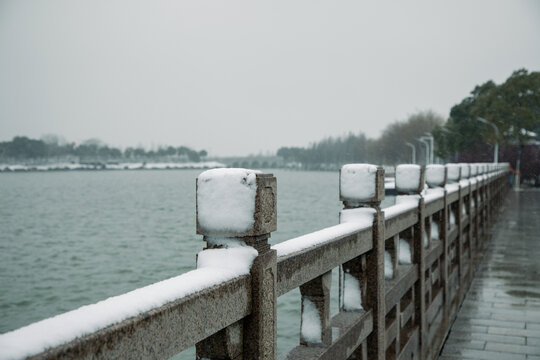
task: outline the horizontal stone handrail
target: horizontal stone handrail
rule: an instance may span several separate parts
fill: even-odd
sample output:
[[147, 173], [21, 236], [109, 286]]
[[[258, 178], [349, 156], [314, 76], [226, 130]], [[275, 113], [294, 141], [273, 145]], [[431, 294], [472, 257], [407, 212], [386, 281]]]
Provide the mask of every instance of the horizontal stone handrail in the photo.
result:
[[[506, 180], [509, 164], [453, 164], [425, 170], [410, 165], [396, 170], [397, 205], [380, 210], [380, 202], [384, 197], [384, 173], [380, 167], [352, 165], [341, 173], [340, 188], [345, 208], [341, 214], [341, 224], [269, 247], [267, 242], [270, 232], [275, 230], [276, 181], [270, 174], [248, 173], [242, 175], [254, 193], [246, 198], [253, 200], [253, 223], [244, 229], [227, 230], [225, 238], [219, 238], [220, 229], [208, 224], [207, 219], [198, 219], [198, 230], [208, 243], [208, 249], [251, 246], [259, 252], [249, 271], [228, 273], [218, 269], [202, 268], [144, 288], [0, 335], [0, 359], [135, 358], [167, 358], [197, 343], [197, 358], [220, 359], [276, 359], [276, 298], [298, 287], [302, 297], [302, 330], [299, 345], [288, 354], [289, 359], [344, 359], [353, 355], [360, 359], [417, 357], [427, 359], [436, 357], [472, 278], [474, 267], [488, 239], [488, 228], [501, 205], [508, 187]], [[340, 268], [340, 312], [330, 319], [330, 271]], [[118, 311], [121, 315], [100, 320], [101, 308]], [[153, 294], [172, 288], [177, 289], [156, 303]], [[374, 191], [366, 191], [353, 186], [357, 180]], [[203, 274], [208, 275], [204, 284], [192, 285]], [[198, 198], [199, 217], [206, 210]], [[117, 304], [134, 304], [128, 311]], [[304, 324], [317, 325], [315, 333]], [[424, 184], [425, 179], [432, 187], [428, 189]], [[64, 333], [55, 332], [58, 326]]]
[[[169, 280], [178, 293], [188, 293], [159, 306], [155, 306], [143, 311], [127, 311], [122, 315], [125, 319], [109, 325], [111, 316], [108, 312], [111, 308], [120, 312], [127, 306], [148, 293], [159, 291], [154, 284], [136, 291], [108, 299], [104, 302], [91, 305], [36, 323], [0, 336], [0, 359], [12, 359], [30, 356], [30, 358], [94, 358], [95, 354], [105, 354], [111, 358], [125, 358], [154, 357], [167, 358], [196, 343], [229, 325], [247, 316], [251, 311], [251, 287], [248, 274], [215, 284], [209, 281], [205, 289], [191, 292], [182, 290], [182, 285], [214, 274], [204, 271], [195, 270]], [[34, 357], [42, 349], [55, 344], [61, 344]], [[63, 328], [72, 332], [72, 334], [61, 333]]]
[[346, 262], [371, 250], [372, 246], [372, 236], [371, 223], [368, 228], [358, 230], [349, 224], [343, 224], [335, 227], [346, 227], [352, 229], [342, 234], [331, 234], [318, 244], [293, 253], [294, 254], [278, 256], [277, 264], [278, 268], [277, 291], [278, 296], [282, 295], [319, 276], [337, 267]]

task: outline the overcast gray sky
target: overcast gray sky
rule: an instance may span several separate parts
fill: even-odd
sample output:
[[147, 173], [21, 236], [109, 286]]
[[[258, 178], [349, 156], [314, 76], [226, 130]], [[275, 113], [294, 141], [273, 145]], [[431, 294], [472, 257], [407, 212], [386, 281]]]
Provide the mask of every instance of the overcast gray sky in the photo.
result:
[[8, 140], [17, 134], [38, 138], [45, 134], [58, 134], [77, 142], [96, 137], [113, 146], [143, 145], [147, 147], [169, 144], [209, 150], [210, 155], [244, 155], [277, 150], [281, 146], [303, 146], [326, 137], [361, 131], [376, 138], [385, 126], [419, 110], [432, 109], [446, 117], [451, 106], [459, 102], [478, 84], [491, 79], [500, 84], [517, 68], [540, 71], [540, 0], [387, 1], [283, 0], [262, 1], [210, 0], [85, 0], [10, 1], [0, 0], [0, 141]]

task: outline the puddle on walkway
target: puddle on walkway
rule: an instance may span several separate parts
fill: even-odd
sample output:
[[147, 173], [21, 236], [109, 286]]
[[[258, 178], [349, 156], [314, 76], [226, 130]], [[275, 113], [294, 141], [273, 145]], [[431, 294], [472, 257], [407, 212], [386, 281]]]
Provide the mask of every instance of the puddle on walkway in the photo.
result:
[[516, 297], [525, 298], [529, 297], [536, 298], [540, 298], [540, 293], [529, 291], [523, 291], [509, 290], [511, 291], [506, 291], [507, 294]]

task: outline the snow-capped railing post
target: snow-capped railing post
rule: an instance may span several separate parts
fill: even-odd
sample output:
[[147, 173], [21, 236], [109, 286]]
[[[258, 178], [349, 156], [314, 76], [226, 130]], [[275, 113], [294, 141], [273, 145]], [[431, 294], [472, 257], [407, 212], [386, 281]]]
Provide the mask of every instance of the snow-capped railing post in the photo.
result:
[[[461, 177], [461, 166], [458, 164], [446, 164], [448, 177], [448, 183], [455, 183], [459, 184]], [[457, 225], [458, 216], [460, 211], [458, 203], [453, 206], [451, 206], [448, 213], [449, 217], [449, 227], [452, 227], [453, 225]]]
[[425, 175], [425, 181], [427, 185], [431, 188], [444, 188], [445, 184], [446, 184], [448, 175], [447, 174], [447, 170], [444, 165], [436, 164], [431, 164], [426, 166]]
[[[462, 184], [460, 187], [460, 199], [462, 199], [460, 223], [460, 231], [462, 231], [461, 244], [463, 253], [465, 251], [464, 246], [468, 245], [468, 258], [462, 262], [468, 262], [469, 266], [467, 273], [463, 275], [471, 278], [473, 270], [472, 268], [473, 254], [472, 237], [473, 233], [472, 214], [471, 204], [472, 200], [472, 193], [470, 177], [471, 173], [471, 166], [467, 163], [461, 164]], [[462, 223], [465, 218], [469, 220], [464, 230]]]
[[[425, 180], [430, 189], [439, 189], [444, 193], [443, 197], [446, 197], [446, 191], [445, 187], [447, 180], [447, 170], [445, 166], [440, 164], [431, 164], [426, 166], [425, 175]], [[430, 245], [433, 237], [433, 229], [436, 229], [436, 239], [443, 241], [441, 224], [443, 223], [444, 211], [441, 211], [428, 218], [425, 224], [426, 231], [427, 233], [429, 228], [429, 232], [428, 241]]]
[[[447, 260], [448, 282], [447, 287], [448, 291], [447, 304], [447, 310], [452, 318], [457, 310], [457, 292], [459, 288], [460, 261], [459, 240], [459, 236], [453, 237], [454, 232], [458, 231], [460, 211], [460, 202], [453, 200], [455, 195], [449, 196], [450, 191], [453, 195], [457, 190], [457, 195], [459, 201], [459, 183], [461, 176], [461, 165], [452, 163], [446, 164], [448, 177], [448, 181], [449, 185], [446, 185], [447, 193], [445, 202], [447, 209], [447, 251], [448, 255]], [[454, 272], [454, 268], [458, 269]]]
[[465, 164], [461, 164], [461, 174], [462, 182], [460, 187], [464, 196], [464, 199], [461, 210], [463, 216], [470, 215], [470, 194], [471, 196], [470, 189], [470, 179], [471, 169], [469, 164], [463, 163]]
[[[340, 174], [340, 199], [343, 203], [345, 209], [352, 209], [365, 207], [374, 209], [373, 232], [373, 249], [364, 256], [358, 257], [347, 262], [342, 265], [344, 277], [340, 291], [344, 298], [341, 306], [343, 311], [352, 311], [363, 308], [373, 312], [373, 330], [368, 339], [368, 358], [381, 360], [385, 358], [385, 299], [384, 262], [385, 243], [384, 230], [384, 212], [380, 210], [380, 205], [385, 196], [384, 181], [384, 169], [375, 165], [363, 164], [350, 164], [342, 167]], [[364, 358], [361, 352], [367, 350], [360, 347], [353, 354], [351, 358]], [[360, 299], [355, 295], [360, 291]]]
[[444, 190], [444, 201], [443, 205], [442, 214], [439, 219], [439, 239], [442, 241], [443, 247], [442, 280], [443, 288], [443, 300], [444, 308], [446, 309], [451, 300], [449, 292], [449, 269], [451, 264], [451, 260], [449, 255], [449, 243], [448, 239], [449, 225], [449, 203], [447, 190], [446, 185], [448, 182], [448, 170], [447, 166], [442, 165], [445, 167], [445, 182], [441, 185]]
[[[244, 169], [215, 169], [204, 172], [197, 178], [197, 233], [203, 235], [207, 245], [207, 249], [222, 248], [253, 247], [258, 253], [250, 268], [251, 282], [251, 313], [241, 321], [231, 325], [197, 344], [197, 358], [218, 359], [275, 359], [277, 355], [276, 350], [276, 306], [277, 302], [276, 287], [277, 272], [276, 251], [270, 248], [268, 241], [271, 232], [277, 229], [277, 191], [276, 178], [272, 175]], [[232, 264], [242, 259], [228, 259]], [[222, 311], [228, 310], [225, 303]]]
[[[490, 164], [484, 164], [484, 169], [485, 191], [485, 200], [486, 204], [485, 211], [485, 215], [486, 229], [489, 229], [491, 226], [491, 213], [492, 193], [492, 189], [490, 177]], [[486, 240], [489, 236], [488, 232], [486, 233]]]
[[[448, 180], [448, 170], [446, 166], [433, 164], [426, 167], [426, 182], [430, 188], [442, 188], [444, 193], [443, 198], [443, 209], [438, 214], [436, 218], [436, 227], [438, 234], [438, 238], [441, 242], [443, 246], [443, 252], [441, 268], [441, 275], [443, 291], [443, 304], [446, 304], [448, 296], [448, 268], [449, 264], [448, 249], [448, 204], [447, 191], [445, 187]], [[429, 238], [431, 242], [432, 236], [431, 229]]]
[[413, 197], [418, 199], [418, 219], [413, 228], [412, 237], [409, 243], [412, 255], [412, 263], [418, 265], [418, 280], [415, 285], [415, 293], [414, 297], [415, 303], [415, 312], [416, 316], [415, 321], [419, 326], [420, 332], [420, 348], [426, 343], [427, 339], [426, 297], [425, 256], [424, 236], [425, 228], [425, 207], [424, 200], [421, 194], [425, 186], [425, 169], [419, 165], [407, 164], [396, 166], [396, 190], [399, 195], [404, 195]]
[[471, 232], [472, 235], [471, 240], [471, 248], [474, 254], [472, 257], [474, 262], [474, 260], [477, 256], [479, 240], [478, 223], [479, 225], [478, 216], [478, 202], [479, 184], [476, 177], [478, 168], [476, 164], [470, 164], [470, 180], [472, 185], [474, 182], [474, 187], [471, 191], [470, 202], [470, 206]]
[[486, 207], [487, 191], [486, 187], [485, 166], [484, 164], [477, 164], [477, 178], [479, 189], [477, 201], [477, 213], [479, 224], [479, 230], [480, 232], [478, 241], [480, 242], [479, 249], [483, 249], [487, 232], [487, 226], [486, 221], [487, 217], [486, 212]]

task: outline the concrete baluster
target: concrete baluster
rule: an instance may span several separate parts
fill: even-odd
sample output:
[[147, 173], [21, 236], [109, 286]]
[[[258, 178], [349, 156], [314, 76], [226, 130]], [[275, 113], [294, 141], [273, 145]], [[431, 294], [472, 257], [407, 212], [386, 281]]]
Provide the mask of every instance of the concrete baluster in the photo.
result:
[[[441, 265], [442, 267], [442, 276], [443, 296], [444, 308], [447, 309], [451, 301], [450, 291], [449, 286], [449, 271], [451, 264], [449, 253], [449, 243], [448, 239], [449, 221], [449, 205], [448, 196], [445, 184], [443, 185], [444, 191], [444, 203], [442, 211], [439, 216], [439, 238], [442, 242], [443, 246], [443, 261]], [[448, 169], [445, 165], [446, 178], [446, 182], [448, 182]]]
[[490, 238], [489, 229], [491, 228], [492, 222], [492, 185], [491, 172], [491, 168], [490, 164], [486, 164], [485, 167], [486, 189], [486, 227], [489, 231], [486, 234], [486, 240]]
[[470, 164], [470, 178], [476, 180], [475, 190], [471, 192], [471, 204], [470, 208], [471, 228], [471, 257], [473, 261], [473, 266], [478, 253], [479, 235], [479, 224], [478, 217], [479, 219], [478, 207], [478, 203], [479, 185], [477, 176], [478, 168], [476, 164]]
[[[344, 211], [361, 208], [374, 208], [373, 231], [373, 249], [364, 256], [357, 257], [343, 264], [342, 268], [345, 276], [353, 276], [361, 290], [362, 304], [358, 304], [366, 310], [371, 310], [373, 314], [373, 330], [368, 339], [368, 346], [367, 353], [369, 359], [377, 359], [381, 360], [385, 358], [385, 310], [384, 253], [385, 249], [384, 240], [384, 215], [379, 206], [385, 195], [384, 182], [384, 168], [365, 164], [350, 164], [343, 167], [340, 172], [340, 199], [344, 205]], [[351, 359], [364, 359], [365, 350], [362, 345], [352, 354]], [[342, 294], [347, 291], [347, 286], [358, 286], [355, 284], [351, 285], [351, 282], [343, 281]], [[362, 184], [356, 192], [351, 184]], [[348, 311], [342, 306], [342, 311]]]
[[[458, 164], [447, 164], [448, 183], [454, 183], [452, 184], [458, 183], [461, 179], [461, 166]], [[456, 221], [456, 226], [457, 224], [458, 217], [457, 216], [460, 211], [459, 206], [459, 204], [457, 209], [451, 207], [453, 206], [451, 204], [450, 207], [448, 215], [451, 216], [450, 212], [452, 212]], [[449, 226], [452, 226], [451, 222], [449, 220]]]
[[425, 224], [426, 228], [426, 232], [429, 228], [429, 240], [431, 243], [431, 227], [427, 228], [427, 226], [431, 224], [432, 221], [436, 221], [438, 228], [439, 239], [443, 246], [443, 254], [440, 266], [440, 272], [441, 282], [443, 289], [443, 303], [446, 304], [448, 295], [448, 244], [447, 240], [448, 226], [448, 219], [447, 192], [445, 186], [448, 180], [448, 173], [446, 165], [428, 165], [426, 168], [426, 183], [432, 188], [442, 188], [444, 195], [443, 209], [434, 215], [430, 222]]
[[[472, 243], [472, 230], [473, 228], [471, 220], [471, 200], [472, 194], [469, 177], [471, 172], [469, 164], [463, 163], [461, 166], [462, 181], [468, 185], [460, 186], [461, 195], [460, 196], [461, 205], [460, 212], [460, 235], [461, 251], [465, 254], [465, 246], [467, 245], [469, 250], [467, 258], [463, 257], [461, 261], [463, 268], [467, 262], [469, 266], [466, 274], [464, 269], [463, 277], [466, 277], [463, 283], [469, 283], [472, 275], [473, 266], [472, 265], [473, 254]], [[466, 230], [461, 223], [468, 218], [469, 220]]]
[[[411, 249], [412, 257], [412, 263], [418, 265], [418, 280], [415, 285], [415, 293], [414, 297], [415, 303], [415, 323], [419, 326], [420, 332], [420, 354], [427, 341], [427, 328], [426, 305], [426, 279], [425, 274], [426, 270], [425, 261], [425, 249], [423, 240], [425, 229], [425, 206], [423, 197], [421, 195], [425, 185], [425, 169], [418, 165], [399, 165], [396, 169], [396, 190], [399, 195], [407, 195], [418, 199], [418, 220], [413, 229]], [[403, 187], [404, 182], [414, 186]]]
[[[460, 219], [460, 215], [461, 201], [451, 203], [448, 201], [447, 203], [448, 207], [447, 211], [448, 217], [448, 227], [447, 232], [450, 233], [450, 230], [453, 230], [453, 226], [457, 227], [459, 234]], [[458, 164], [447, 164], [448, 182], [454, 184], [458, 184], [461, 179], [461, 166]], [[456, 260], [454, 260], [458, 262], [458, 274], [459, 276], [460, 259], [459, 238], [454, 241], [456, 242], [455, 249], [456, 254], [455, 255]], [[452, 262], [453, 252], [450, 250], [451, 246], [450, 242], [448, 242], [449, 250], [448, 248], [449, 260], [448, 264], [449, 268], [449, 275], [452, 266]], [[449, 290], [453, 293], [455, 292], [458, 286], [458, 282]], [[453, 216], [454, 222], [453, 224], [450, 220]], [[459, 189], [457, 194], [460, 196]]]
[[478, 177], [477, 175], [478, 181], [479, 191], [478, 198], [479, 204], [477, 205], [478, 209], [477, 208], [478, 213], [479, 229], [480, 232], [479, 237], [479, 244], [478, 248], [483, 249], [485, 242], [486, 231], [485, 212], [486, 198], [485, 179], [484, 164], [479, 164], [478, 167]]
[[[276, 290], [277, 269], [276, 258], [276, 251], [271, 249], [268, 241], [271, 232], [277, 229], [277, 187], [276, 178], [271, 174], [256, 173], [250, 170], [245, 170], [248, 176], [240, 178], [234, 183], [244, 183], [249, 176], [255, 176], [255, 183], [249, 186], [256, 186], [256, 194], [248, 201], [253, 201], [252, 225], [242, 230], [232, 230], [226, 226], [215, 225], [201, 222], [200, 215], [206, 205], [229, 212], [230, 204], [220, 204], [220, 196], [216, 196], [216, 203], [201, 202], [200, 181], [201, 175], [197, 180], [197, 234], [203, 235], [207, 245], [206, 249], [226, 247], [231, 240], [238, 241], [257, 250], [258, 254], [253, 263], [250, 270], [251, 282], [251, 314], [238, 323], [233, 324], [204, 340], [196, 344], [197, 359], [246, 359], [267, 360], [277, 358], [276, 341], [276, 305], [277, 301]], [[221, 181], [230, 181], [229, 174], [231, 169], [209, 170], [212, 171], [221, 171], [220, 176], [212, 179], [214, 187], [211, 191], [230, 191], [223, 188]], [[238, 196], [244, 196], [245, 190], [238, 191]], [[237, 194], [228, 194], [229, 198]], [[239, 176], [234, 173], [230, 176]]]
[[435, 164], [431, 164], [426, 167], [425, 172], [425, 181], [427, 185], [431, 188], [443, 188], [447, 182], [448, 177], [447, 168], [443, 165]]
[[487, 243], [487, 241], [489, 237], [489, 218], [490, 220], [489, 211], [489, 198], [490, 196], [489, 181], [488, 164], [483, 164], [483, 171], [484, 193], [484, 215], [483, 215], [485, 230], [486, 230], [484, 234], [484, 243]]
[[[425, 180], [427, 185], [431, 188], [437, 188], [442, 190], [446, 194], [445, 186], [447, 181], [447, 169], [444, 165], [436, 164], [431, 164], [426, 166], [425, 175]], [[429, 233], [428, 236], [428, 243], [431, 244], [431, 240], [432, 236], [431, 231], [431, 226], [434, 220], [437, 225], [439, 237], [439, 240], [442, 240], [441, 234], [442, 228], [441, 227], [444, 211], [440, 211], [432, 216], [431, 218], [426, 218], [425, 225], [425, 231]]]

